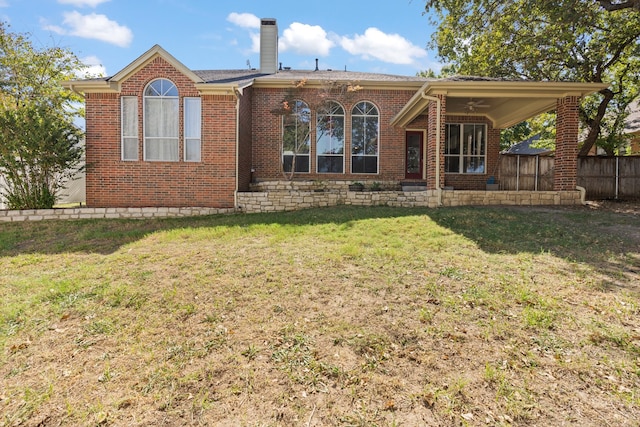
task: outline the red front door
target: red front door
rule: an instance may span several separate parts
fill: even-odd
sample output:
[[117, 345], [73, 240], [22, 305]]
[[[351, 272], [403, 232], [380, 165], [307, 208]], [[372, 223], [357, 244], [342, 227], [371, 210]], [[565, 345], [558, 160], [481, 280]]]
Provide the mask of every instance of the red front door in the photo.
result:
[[406, 131], [406, 162], [405, 179], [423, 179], [423, 166], [424, 162], [423, 149], [423, 133], [418, 131]]

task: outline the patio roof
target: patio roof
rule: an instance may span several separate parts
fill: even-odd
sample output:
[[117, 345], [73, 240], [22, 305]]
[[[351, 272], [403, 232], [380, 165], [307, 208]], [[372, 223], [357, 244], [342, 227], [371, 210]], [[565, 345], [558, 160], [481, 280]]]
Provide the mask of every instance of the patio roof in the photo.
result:
[[608, 84], [593, 83], [514, 81], [472, 77], [454, 77], [446, 79], [426, 82], [421, 88], [392, 120], [392, 125], [405, 127], [420, 115], [424, 114], [431, 100], [425, 96], [446, 95], [446, 115], [486, 116], [492, 121], [494, 128], [507, 128], [542, 113], [555, 109], [557, 99], [569, 96], [584, 96], [606, 88]]

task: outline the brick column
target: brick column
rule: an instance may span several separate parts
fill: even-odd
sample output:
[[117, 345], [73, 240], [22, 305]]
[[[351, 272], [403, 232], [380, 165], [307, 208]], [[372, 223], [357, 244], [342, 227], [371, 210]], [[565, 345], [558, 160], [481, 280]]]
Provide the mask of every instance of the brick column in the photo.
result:
[[554, 191], [571, 191], [576, 190], [577, 176], [577, 165], [578, 143], [579, 123], [578, 108], [581, 97], [575, 96], [568, 96], [557, 100], [556, 144], [554, 180]]
[[435, 95], [441, 100], [440, 123], [440, 152], [436, 154], [437, 114], [437, 101], [430, 102], [428, 106], [427, 144], [426, 156], [427, 160], [426, 169], [427, 189], [436, 189], [436, 157], [439, 156], [440, 162], [440, 174], [439, 179], [440, 183], [440, 187], [444, 186], [445, 179], [444, 174], [444, 151], [446, 130], [445, 129], [446, 105], [446, 95]]

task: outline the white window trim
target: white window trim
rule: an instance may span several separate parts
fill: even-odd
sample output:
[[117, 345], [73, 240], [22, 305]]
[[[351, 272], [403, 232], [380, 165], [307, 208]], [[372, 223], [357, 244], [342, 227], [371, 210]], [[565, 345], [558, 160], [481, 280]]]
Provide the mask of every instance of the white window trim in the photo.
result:
[[[487, 164], [488, 142], [488, 127], [486, 123], [457, 123], [448, 123], [445, 125], [460, 125], [460, 131], [459, 138], [461, 145], [459, 154], [458, 154], [460, 170], [459, 172], [446, 172], [447, 174], [466, 175], [480, 175], [487, 174]], [[464, 126], [479, 126], [483, 127], [484, 142], [483, 140], [484, 148], [484, 155], [465, 155], [463, 145]], [[484, 168], [483, 172], [468, 172], [464, 171], [464, 161], [465, 157], [483, 158], [484, 162]], [[449, 155], [445, 153], [445, 158], [449, 157], [452, 158], [457, 156], [455, 155]], [[448, 131], [447, 136], [448, 138]]]
[[[324, 114], [316, 113], [316, 128], [315, 149], [316, 161], [315, 165], [316, 169], [316, 173], [321, 174], [346, 174], [346, 155], [345, 151], [346, 145], [346, 135], [344, 135], [346, 128], [346, 122], [347, 118], [344, 106], [336, 101], [330, 101], [340, 106], [342, 110], [342, 114]], [[320, 154], [318, 149], [317, 132], [318, 123], [323, 116], [329, 116], [342, 117], [343, 123], [343, 148], [342, 146], [343, 154]], [[321, 172], [318, 170], [319, 158], [322, 157], [339, 157], [342, 156], [342, 172]]]
[[[147, 96], [144, 94], [149, 86], [156, 81], [161, 80], [166, 80], [173, 84], [177, 91], [177, 87], [173, 81], [169, 79], [165, 78], [158, 78], [149, 82], [145, 87], [143, 93], [143, 160], [150, 162], [169, 162], [174, 163], [180, 161], [180, 155], [174, 160], [150, 159], [147, 158], [147, 140], [160, 139], [165, 139], [161, 137], [147, 137], [146, 132], [146, 119], [147, 121], [146, 100], [148, 98], [171, 99], [178, 99], [178, 106], [180, 106], [179, 98], [180, 99], [179, 93], [177, 96], [160, 96], [156, 97], [152, 96]], [[179, 119], [178, 121], [178, 135], [177, 139], [178, 147], [178, 154], [180, 149], [180, 134]]]
[[[183, 122], [184, 129], [183, 132], [184, 136], [183, 141], [183, 159], [185, 162], [196, 163], [202, 161], [202, 102], [200, 97], [184, 97], [183, 102], [183, 115], [184, 113]], [[199, 100], [199, 130], [197, 138], [193, 136], [188, 136], [187, 127], [188, 119], [187, 102], [190, 100]], [[197, 160], [187, 160], [187, 141], [191, 140], [197, 140], [199, 145], [199, 156]]]
[[[380, 171], [380, 149], [381, 139], [380, 116], [380, 109], [374, 102], [366, 100], [362, 100], [355, 103], [351, 110], [350, 124], [351, 130], [351, 140], [350, 167], [350, 173], [354, 175], [378, 175]], [[377, 124], [377, 150], [375, 155], [365, 154], [353, 154], [353, 117], [374, 117], [371, 115], [353, 114], [355, 107], [362, 102], [366, 102], [374, 106], [376, 110]], [[353, 172], [353, 157], [373, 157], [377, 158], [376, 166], [376, 172]]]
[[[121, 161], [139, 161], [139, 151], [138, 147], [139, 141], [139, 135], [138, 128], [139, 124], [138, 107], [138, 96], [121, 96], [121, 109], [120, 113], [121, 127]], [[124, 109], [125, 99], [135, 100], [135, 110], [133, 119], [135, 122], [135, 135], [125, 135], [125, 128], [124, 124], [125, 118]], [[136, 158], [125, 158], [125, 139], [130, 139], [136, 138]]]
[[[313, 114], [309, 105], [306, 101], [300, 99], [296, 99], [293, 101], [297, 104], [299, 102], [304, 104], [304, 109], [309, 110], [310, 117], [309, 118], [309, 133], [308, 137], [309, 151], [308, 153], [301, 153], [303, 154], [292, 152], [291, 154], [287, 154], [288, 152], [284, 151], [284, 135], [286, 127], [285, 122], [285, 118], [286, 117], [282, 116], [281, 121], [281, 125], [282, 133], [281, 137], [282, 141], [281, 143], [282, 159], [281, 157], [282, 164], [284, 164], [285, 156], [291, 156], [295, 158], [306, 157], [308, 158], [308, 169], [305, 171], [297, 172], [294, 170], [285, 173], [302, 174], [308, 174], [312, 173], [311, 160], [312, 159], [311, 154], [312, 145], [311, 136], [311, 124], [313, 121], [311, 115]], [[297, 137], [298, 128], [296, 128], [296, 135]], [[299, 114], [298, 112], [293, 114]]]

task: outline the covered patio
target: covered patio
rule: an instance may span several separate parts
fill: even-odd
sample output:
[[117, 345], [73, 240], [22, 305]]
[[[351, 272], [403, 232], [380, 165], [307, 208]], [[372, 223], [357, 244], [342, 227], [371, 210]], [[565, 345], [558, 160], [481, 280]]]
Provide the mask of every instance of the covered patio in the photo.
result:
[[[444, 189], [472, 191], [485, 190], [485, 183], [492, 178], [496, 170], [500, 149], [500, 131], [542, 113], [555, 110], [557, 114], [555, 168], [553, 188], [555, 192], [576, 192], [576, 180], [579, 126], [578, 106], [583, 97], [607, 87], [606, 84], [591, 83], [514, 81], [469, 77], [451, 77], [453, 78], [426, 82], [392, 120], [392, 125], [409, 131], [427, 128], [422, 159], [421, 176], [414, 177], [426, 184], [426, 190], [434, 190], [439, 193]], [[470, 127], [469, 123], [486, 124], [486, 133], [473, 136], [463, 130], [457, 136], [457, 130], [462, 127]], [[443, 199], [439, 196], [441, 205]]]

